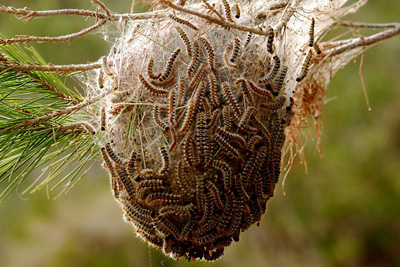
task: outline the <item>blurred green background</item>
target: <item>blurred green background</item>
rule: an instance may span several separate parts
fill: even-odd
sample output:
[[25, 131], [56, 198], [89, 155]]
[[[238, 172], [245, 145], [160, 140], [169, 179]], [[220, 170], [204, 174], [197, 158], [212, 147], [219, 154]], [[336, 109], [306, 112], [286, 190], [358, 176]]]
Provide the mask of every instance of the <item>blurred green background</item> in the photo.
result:
[[[326, 105], [323, 115], [324, 127], [321, 138], [322, 158], [317, 154], [315, 141], [310, 138], [306, 150], [308, 173], [304, 172], [304, 166], [297, 160], [286, 181], [284, 197], [280, 182], [259, 227], [255, 226], [241, 235], [241, 240], [227, 248], [223, 258], [211, 266], [400, 266], [400, 88], [399, 84], [400, 64], [400, 36], [367, 50], [364, 67], [364, 75], [373, 111], [367, 111], [358, 74], [359, 58], [337, 74], [329, 86], [327, 99], [334, 98]], [[123, 222], [121, 210], [111, 195], [106, 171], [99, 167], [94, 169], [69, 193], [54, 200], [55, 193], [44, 190], [31, 195], [12, 194], [0, 207], [0, 266], [185, 266], [190, 265], [185, 261], [174, 262], [136, 238], [130, 226]], [[55, 64], [78, 63], [95, 60], [106, 53], [110, 46], [103, 35], [94, 33], [87, 37], [62, 44], [34, 44], [35, 48], [49, 61]], [[33, 34], [41, 36], [55, 36], [78, 31], [94, 21], [65, 16], [34, 20], [27, 23], [19, 21], [10, 15], [0, 14], [0, 32], [10, 38], [18, 34]], [[353, 21], [382, 23], [400, 21], [400, 0], [386, 1], [371, 1], [356, 14], [346, 17]], [[1, 4], [34, 9], [93, 8], [90, 1], [68, 0], [41, 1], [37, 0], [0, 0]], [[103, 1], [114, 12], [130, 12], [131, 0]], [[190, 266], [205, 266], [211, 263], [196, 262]], [[109, 32], [107, 36], [116, 36], [118, 32]]]

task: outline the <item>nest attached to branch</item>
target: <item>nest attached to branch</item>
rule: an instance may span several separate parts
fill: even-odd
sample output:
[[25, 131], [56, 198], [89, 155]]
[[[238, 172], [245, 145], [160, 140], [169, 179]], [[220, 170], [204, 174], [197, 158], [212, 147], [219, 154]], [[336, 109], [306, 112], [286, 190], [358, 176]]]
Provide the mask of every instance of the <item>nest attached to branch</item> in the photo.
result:
[[[230, 2], [223, 0], [176, 5], [168, 1], [159, 2], [170, 7], [159, 11], [159, 17], [144, 21], [127, 21], [108, 56], [103, 59], [103, 69], [90, 72], [91, 79], [86, 81], [92, 95], [97, 95], [107, 89], [116, 89], [98, 104], [95, 118], [106, 132], [102, 150], [105, 165], [110, 172], [114, 196], [124, 210], [126, 221], [134, 227], [138, 236], [173, 258], [217, 260], [233, 240], [238, 242], [240, 233], [259, 221], [266, 210], [266, 203], [273, 194], [281, 172], [282, 150], [287, 134], [294, 143], [294, 133], [309, 116], [318, 116], [325, 99], [325, 88], [331, 77], [341, 65], [358, 54], [360, 49], [342, 57], [324, 57], [324, 47], [317, 42], [337, 18], [356, 10], [362, 3], [341, 9], [345, 1], [295, 1], [289, 2], [243, 1]], [[226, 25], [220, 26], [193, 14], [188, 14], [187, 9], [214, 18], [222, 18]]]

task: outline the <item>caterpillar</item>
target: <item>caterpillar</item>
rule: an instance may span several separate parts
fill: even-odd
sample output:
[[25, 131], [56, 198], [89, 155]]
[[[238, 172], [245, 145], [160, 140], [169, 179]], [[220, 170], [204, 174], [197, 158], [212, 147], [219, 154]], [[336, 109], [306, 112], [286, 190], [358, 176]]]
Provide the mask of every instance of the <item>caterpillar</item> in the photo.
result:
[[100, 117], [101, 127], [101, 131], [105, 131], [106, 127], [106, 116], [105, 109], [104, 106], [101, 110]]
[[239, 118], [241, 115], [241, 113], [238, 102], [237, 101], [234, 97], [230, 87], [228, 83], [226, 82], [224, 82], [222, 83], [223, 95], [232, 109]]
[[174, 83], [176, 77], [174, 76], [172, 76], [162, 81], [151, 81], [151, 85], [152, 84], [156, 86], [159, 86], [164, 88], [169, 87], [169, 85], [173, 84], [173, 81]]
[[216, 71], [214, 64], [215, 57], [213, 48], [209, 42], [205, 37], [199, 37], [199, 39], [203, 44], [206, 49], [208, 55], [208, 59], [210, 67], [212, 71]]
[[219, 160], [213, 160], [211, 164], [212, 167], [218, 170], [222, 173], [224, 187], [225, 191], [230, 191], [231, 187], [232, 187], [232, 182], [231, 178], [232, 174], [232, 169], [226, 162]]
[[246, 40], [244, 46], [244, 47], [248, 47], [247, 46], [250, 42], [253, 37], [253, 33], [252, 32], [248, 32], [247, 37], [246, 35]]
[[174, 126], [176, 123], [176, 108], [175, 110], [176, 104], [176, 89], [174, 88], [173, 87], [169, 94], [169, 121], [172, 126]]
[[271, 54], [275, 53], [274, 52], [273, 48], [273, 44], [275, 36], [273, 28], [270, 25], [268, 28], [268, 34], [267, 47], [267, 51]]
[[235, 18], [238, 19], [240, 18], [241, 12], [240, 7], [238, 3], [235, 3], [234, 6], [236, 12], [235, 14]]
[[216, 132], [220, 134], [220, 135], [225, 137], [226, 138], [233, 140], [235, 143], [239, 144], [241, 148], [245, 148], [246, 146], [246, 141], [243, 137], [238, 134], [230, 132], [218, 126], [216, 126]]
[[317, 42], [314, 42], [313, 46], [314, 50], [318, 55], [322, 53], [320, 48]]
[[253, 107], [248, 107], [243, 114], [243, 115], [240, 120], [238, 126], [238, 128], [242, 130], [242, 131], [246, 131], [248, 127], [247, 124], [251, 119], [253, 117], [257, 114], [257, 109]]
[[161, 118], [161, 114], [160, 107], [157, 103], [153, 106], [153, 119], [156, 123], [158, 126], [162, 128], [164, 132], [168, 131], [170, 127], [169, 126], [168, 124], [164, 122]]
[[276, 54], [273, 58], [274, 62], [274, 66], [270, 74], [269, 74], [264, 78], [259, 80], [259, 83], [266, 83], [272, 80], [277, 74], [280, 68], [280, 59]]
[[262, 108], [268, 109], [271, 110], [276, 110], [282, 108], [286, 102], [286, 97], [282, 96], [281, 97], [277, 97], [274, 101], [275, 102], [269, 103], [263, 103], [259, 106]]
[[177, 169], [177, 173], [176, 178], [177, 184], [181, 190], [183, 192], [187, 192], [185, 193], [190, 194], [193, 190], [192, 191], [192, 187], [190, 184], [187, 180], [186, 174], [184, 170], [184, 163], [183, 159], [181, 159], [178, 164]]
[[200, 61], [200, 50], [199, 45], [197, 40], [195, 40], [194, 43], [193, 47], [194, 47], [192, 60], [191, 63], [188, 68], [187, 73], [189, 77], [190, 77], [193, 72], [194, 72], [198, 65]]
[[308, 73], [312, 58], [312, 52], [310, 49], [309, 51], [302, 66], [301, 74], [300, 75], [296, 80], [298, 82], [302, 81], [307, 75]]
[[229, 52], [233, 49], [232, 48], [231, 44], [229, 44], [225, 47], [223, 56], [225, 64], [230, 67], [232, 68], [236, 68], [239, 66], [236, 64], [231, 63], [229, 59], [228, 60], [228, 56]]
[[238, 150], [236, 149], [231, 145], [227, 142], [226, 138], [215, 132], [214, 137], [218, 144], [225, 149], [229, 153], [234, 157], [237, 158], [240, 156]]
[[204, 181], [203, 177], [197, 176], [196, 177], [196, 185], [195, 189], [196, 201], [198, 210], [203, 211], [205, 207], [205, 203], [204, 188]]
[[213, 104], [215, 107], [219, 107], [220, 103], [219, 104], [218, 97], [217, 78], [213, 72], [210, 72], [208, 76], [209, 77], [211, 90], [210, 91], [211, 100]]
[[136, 188], [136, 195], [138, 198], [139, 199], [144, 199], [144, 197], [143, 192], [147, 189], [159, 189], [164, 187], [165, 186], [165, 182], [163, 180], [155, 179], [152, 179], [148, 180], [144, 180], [140, 182], [139, 183]]
[[236, 81], [235, 84], [241, 84], [241, 88], [243, 92], [243, 94], [246, 100], [246, 104], [250, 106], [253, 106], [254, 104], [254, 99], [248, 87], [247, 83], [244, 79], [240, 79]]
[[175, 21], [188, 27], [194, 30], [198, 31], [199, 29], [199, 28], [190, 22], [181, 18], [178, 17], [172, 14], [169, 14], [169, 18], [170, 18]]
[[226, 19], [230, 22], [232, 23], [234, 22], [231, 15], [231, 11], [229, 3], [228, 4], [227, 0], [222, 0], [225, 12]]
[[214, 110], [214, 111], [212, 115], [212, 118], [209, 124], [206, 128], [209, 129], [213, 128], [221, 111], [221, 109], [218, 109]]
[[[264, 89], [257, 86], [251, 81], [248, 81], [248, 85], [249, 84], [252, 91], [261, 96], [266, 97], [268, 101], [272, 101], [273, 100], [273, 96], [270, 91], [272, 91], [268, 89]], [[267, 84], [267, 85], [271, 86], [268, 84]]]
[[157, 193], [150, 194], [146, 199], [147, 204], [151, 204], [153, 202], [175, 203], [177, 203], [181, 201], [182, 200], [182, 196], [168, 193], [156, 192]]
[[149, 84], [146, 80], [142, 74], [139, 74], [138, 76], [139, 80], [146, 89], [148, 90], [152, 93], [156, 95], [164, 95], [169, 94], [169, 91], [164, 89], [158, 88], [156, 88]]
[[174, 63], [176, 60], [176, 59], [180, 53], [181, 49], [179, 46], [171, 55], [167, 62], [166, 66], [165, 67], [163, 75], [159, 78], [160, 82], [164, 81], [168, 78], [172, 71]]
[[238, 37], [234, 37], [233, 41], [234, 43], [232, 52], [231, 56], [229, 60], [232, 63], [234, 63], [236, 60], [240, 52], [240, 39]]
[[183, 41], [184, 44], [186, 48], [187, 53], [189, 57], [192, 57], [191, 43], [189, 38], [183, 29], [178, 26], [178, 27], [175, 28], [177, 29], [180, 36]]
[[147, 65], [147, 74], [149, 78], [154, 79], [159, 79], [161, 77], [161, 73], [158, 73], [156, 76], [153, 71], [154, 63], [154, 59], [155, 58], [151, 57], [150, 58]]
[[164, 217], [159, 215], [155, 218], [154, 225], [159, 232], [166, 236], [172, 234], [173, 236], [176, 240], [179, 239], [180, 235], [178, 230], [174, 224], [171, 221]]
[[315, 24], [315, 20], [316, 19], [312, 18], [311, 24], [309, 32], [309, 47], [313, 47], [314, 43], [314, 34]]
[[185, 138], [184, 143], [184, 147], [183, 147], [185, 158], [187, 163], [190, 167], [194, 167], [195, 163], [194, 159], [193, 158], [193, 152], [191, 147], [192, 145], [192, 138], [193, 132], [190, 132]]
[[205, 66], [202, 62], [200, 65], [200, 66], [197, 71], [190, 83], [189, 86], [189, 90], [194, 90], [196, 88], [200, 81], [203, 77], [205, 73]]
[[221, 200], [219, 191], [216, 185], [211, 182], [208, 180], [207, 180], [205, 185], [208, 190], [212, 193], [214, 200], [215, 203], [218, 209], [222, 210], [224, 207], [224, 205]]
[[194, 96], [189, 99], [189, 101], [188, 106], [186, 110], [184, 120], [182, 125], [179, 131], [179, 134], [186, 132], [190, 125], [194, 116], [195, 104], [195, 98]]
[[159, 174], [162, 175], [163, 175], [167, 173], [169, 169], [169, 157], [167, 149], [162, 144], [159, 149], [161, 154], [162, 162], [161, 169], [160, 167]]
[[122, 166], [125, 162], [125, 161], [115, 154], [112, 148], [111, 149], [111, 144], [109, 143], [107, 143], [105, 147], [106, 150], [108, 155], [111, 159], [113, 161], [118, 165]]
[[287, 72], [287, 68], [288, 67], [284, 66], [281, 71], [279, 79], [277, 83], [277, 85], [274, 92], [272, 93], [276, 96], [280, 94], [279, 93], [283, 85], [283, 83], [285, 79]]
[[182, 218], [186, 218], [191, 216], [190, 212], [194, 209], [194, 207], [193, 203], [188, 204], [183, 206], [181, 205], [169, 205], [162, 207], [159, 211], [160, 215], [164, 216], [168, 215], [172, 215], [177, 216]]

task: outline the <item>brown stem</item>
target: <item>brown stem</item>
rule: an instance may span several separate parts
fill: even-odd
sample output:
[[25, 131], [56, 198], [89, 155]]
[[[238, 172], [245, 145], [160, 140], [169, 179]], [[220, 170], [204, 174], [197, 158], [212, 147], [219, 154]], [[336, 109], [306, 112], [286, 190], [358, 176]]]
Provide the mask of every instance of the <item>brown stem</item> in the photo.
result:
[[343, 21], [338, 21], [333, 24], [333, 25], [338, 26], [340, 26], [352, 28], [372, 28], [376, 29], [381, 28], [392, 28], [399, 27], [399, 23], [388, 23], [384, 24], [368, 23], [362, 23]]
[[241, 31], [250, 32], [260, 35], [268, 36], [268, 32], [266, 32], [243, 26], [235, 24], [235, 23], [226, 22], [221, 20], [202, 13], [177, 5], [168, 0], [159, 0], [159, 3], [169, 7], [173, 9], [193, 15], [201, 18], [211, 22], [218, 25], [229, 28], [233, 28]]
[[[328, 55], [331, 57], [356, 48], [361, 47], [372, 45], [376, 44], [382, 41], [398, 35], [400, 34], [400, 24], [396, 24], [394, 28], [378, 33], [368, 37], [363, 37], [350, 39], [348, 42], [338, 47], [325, 51], [324, 54]], [[329, 46], [329, 42], [325, 45]]]
[[43, 11], [32, 11], [26, 8], [20, 9], [8, 6], [0, 5], [0, 13], [6, 13], [16, 15], [21, 15], [21, 20], [29, 21], [30, 20], [39, 17], [53, 16], [64, 15], [73, 15], [85, 17], [92, 17], [97, 18], [101, 20], [111, 21], [128, 20], [142, 20], [156, 18], [161, 18], [166, 17], [163, 10], [143, 13], [135, 14], [128, 13], [120, 14], [110, 14], [110, 16], [97, 12], [88, 10], [76, 9], [45, 10]]
[[77, 38], [81, 37], [94, 30], [102, 26], [106, 23], [106, 20], [101, 20], [94, 25], [85, 29], [75, 33], [62, 36], [54, 37], [40, 37], [32, 36], [17, 38], [5, 39], [1, 39], [0, 37], [0, 43], [4, 45], [7, 45], [15, 43], [39, 42], [61, 42], [70, 41]]
[[59, 65], [38, 65], [26, 64], [22, 64], [11, 62], [7, 62], [0, 65], [0, 70], [4, 70], [9, 69], [24, 71], [48, 71], [56, 73], [64, 74], [81, 71], [86, 71], [94, 69], [102, 68], [102, 64], [97, 62], [85, 64], [81, 64]]

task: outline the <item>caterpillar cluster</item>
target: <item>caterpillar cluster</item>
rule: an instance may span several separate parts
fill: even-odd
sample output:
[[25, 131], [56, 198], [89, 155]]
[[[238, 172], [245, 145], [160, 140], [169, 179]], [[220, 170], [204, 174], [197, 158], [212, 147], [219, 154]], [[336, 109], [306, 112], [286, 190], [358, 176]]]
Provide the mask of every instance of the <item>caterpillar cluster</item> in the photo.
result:
[[[155, 55], [149, 56], [142, 71], [135, 74], [133, 78], [136, 89], [129, 96], [129, 101], [147, 104], [121, 111], [120, 117], [108, 115], [109, 121], [130, 118], [130, 127], [135, 127], [133, 136], [129, 136], [133, 149], [127, 153], [120, 153], [119, 147], [112, 142], [105, 145], [101, 150], [106, 167], [110, 172], [113, 194], [125, 212], [124, 219], [135, 228], [137, 235], [150, 244], [174, 258], [216, 260], [223, 255], [225, 247], [238, 240], [241, 232], [258, 223], [265, 212], [268, 199], [272, 197], [280, 175], [281, 153], [285, 138], [284, 129], [290, 123], [292, 116], [293, 99], [285, 95], [285, 84], [288, 68], [273, 48], [274, 43], [273, 30], [269, 27], [270, 37], [266, 40], [263, 36], [240, 34], [215, 27], [202, 33], [196, 23], [171, 14], [169, 27], [174, 38], [180, 42], [170, 45], [164, 66], [157, 61]], [[254, 61], [254, 49], [261, 44], [268, 48], [268, 55], [258, 62]], [[227, 0], [221, 3], [228, 21], [232, 20]], [[101, 124], [113, 134], [127, 136], [126, 132], [113, 133], [113, 126]], [[214, 38], [224, 31], [230, 36], [221, 40]], [[237, 5], [235, 18], [241, 16]]]

